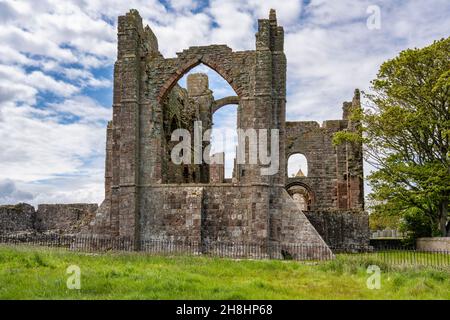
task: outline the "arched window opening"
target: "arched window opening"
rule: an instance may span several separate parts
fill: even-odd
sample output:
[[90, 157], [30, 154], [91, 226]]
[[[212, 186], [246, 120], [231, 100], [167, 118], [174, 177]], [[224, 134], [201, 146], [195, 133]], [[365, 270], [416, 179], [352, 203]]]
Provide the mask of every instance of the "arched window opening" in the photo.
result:
[[224, 161], [224, 178], [226, 182], [233, 178], [236, 171], [235, 169], [235, 165], [237, 142], [237, 121], [238, 105], [227, 105], [213, 114], [213, 124], [211, 150], [211, 155], [221, 153]]
[[[237, 105], [231, 105], [221, 108], [227, 100], [235, 104], [237, 94], [224, 78], [206, 65], [200, 64], [182, 76], [163, 99], [163, 128], [165, 139], [162, 143], [162, 147], [167, 151], [162, 153], [166, 155], [162, 162], [163, 183], [221, 183], [230, 182], [234, 171], [235, 146], [233, 136], [237, 136], [236, 130], [237, 124]], [[191, 157], [190, 163], [176, 164], [172, 158], [172, 150], [179, 145], [181, 141], [171, 141], [171, 136], [175, 129], [183, 129], [190, 134], [191, 142], [189, 149]], [[201, 141], [201, 164], [194, 161], [198, 159], [198, 151], [195, 147], [196, 127], [197, 123], [201, 123], [201, 137], [197, 137], [197, 141]], [[187, 160], [188, 150], [184, 146], [177, 155], [184, 156], [183, 161]], [[211, 134], [211, 143], [203, 140], [205, 133], [209, 129]], [[221, 163], [208, 163], [208, 159], [224, 159]], [[218, 154], [223, 153], [221, 158]]]
[[308, 175], [308, 163], [306, 158], [303, 154], [299, 153], [298, 153], [291, 155], [288, 160], [288, 166], [287, 170], [288, 174], [288, 177], [292, 178], [297, 177], [307, 177]]

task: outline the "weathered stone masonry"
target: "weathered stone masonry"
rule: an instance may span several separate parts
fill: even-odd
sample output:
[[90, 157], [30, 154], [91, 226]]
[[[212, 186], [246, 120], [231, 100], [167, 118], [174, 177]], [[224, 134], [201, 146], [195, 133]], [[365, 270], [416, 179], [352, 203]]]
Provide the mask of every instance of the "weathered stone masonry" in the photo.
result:
[[5, 233], [9, 234], [26, 233], [45, 233], [68, 234], [77, 234], [82, 231], [87, 229], [89, 224], [93, 219], [98, 209], [98, 204], [43, 204], [39, 205], [37, 210], [32, 206], [28, 204], [19, 204], [17, 205], [10, 205], [0, 206], [0, 234]]
[[356, 91], [353, 101], [344, 103], [342, 120], [326, 120], [321, 127], [317, 122], [311, 121], [287, 122], [286, 147], [286, 159], [297, 152], [302, 154], [308, 159], [308, 176], [290, 177], [287, 182], [287, 189], [297, 185], [302, 186], [311, 191], [311, 210], [364, 210], [363, 177], [363, 159], [361, 146], [350, 143], [335, 146], [332, 141], [334, 133], [344, 130], [354, 131], [358, 124], [351, 121], [348, 117], [350, 108], [360, 108], [359, 91]]
[[362, 146], [360, 144], [348, 143], [335, 146], [332, 141], [335, 133], [342, 130], [355, 131], [360, 123], [353, 121], [349, 118], [352, 109], [361, 108], [360, 93], [356, 89], [353, 101], [343, 103], [343, 120], [327, 120], [320, 126], [317, 122], [311, 121], [286, 122], [286, 159], [297, 153], [303, 154], [308, 162], [308, 176], [288, 177], [286, 184], [286, 188], [292, 197], [297, 193], [303, 198], [307, 208], [302, 208], [310, 221], [329, 245], [334, 246], [354, 246], [368, 245], [369, 239], [369, 233], [368, 216], [364, 211], [363, 166]]
[[[136, 241], [150, 239], [170, 239], [203, 241], [296, 242], [325, 245], [323, 240], [286, 191], [286, 158], [293, 149], [285, 144], [295, 140], [295, 124], [285, 123], [286, 83], [286, 59], [283, 51], [284, 35], [283, 28], [277, 25], [275, 12], [271, 11], [269, 19], [259, 19], [255, 50], [236, 52], [224, 45], [192, 47], [177, 54], [176, 58], [165, 59], [158, 50], [157, 39], [149, 27], [144, 28], [138, 12], [133, 10], [125, 16], [119, 17], [118, 46], [118, 59], [115, 66], [113, 119], [108, 128], [106, 183], [106, 197], [93, 224], [93, 232], [113, 236], [133, 236]], [[190, 121], [201, 120], [206, 128], [210, 126], [213, 112], [227, 103], [238, 103], [237, 127], [243, 129], [278, 129], [280, 134], [280, 171], [272, 176], [260, 175], [261, 164], [242, 164], [236, 166], [232, 183], [220, 177], [222, 168], [174, 168], [168, 159], [171, 145], [168, 140], [174, 121], [173, 94], [183, 96], [175, 84], [186, 72], [201, 63], [218, 72], [232, 87], [238, 96], [214, 101], [204, 84], [208, 81], [199, 76], [188, 81], [188, 104], [183, 97], [178, 106]], [[336, 175], [331, 182], [323, 180], [328, 186], [323, 190], [324, 202], [322, 208], [334, 206], [343, 194], [335, 195], [336, 181], [341, 181]], [[334, 150], [321, 154], [335, 163], [336, 168], [343, 163]], [[344, 190], [338, 184], [337, 191], [345, 190], [347, 203], [353, 186]], [[345, 126], [339, 121], [338, 130]]]
[[[271, 241], [280, 243], [295, 241], [326, 247], [325, 243], [285, 190], [286, 177], [285, 166], [285, 147], [286, 59], [283, 51], [284, 35], [283, 28], [277, 25], [275, 12], [271, 11], [269, 19], [259, 19], [255, 50], [236, 52], [224, 45], [215, 45], [189, 48], [177, 54], [176, 58], [165, 59], [158, 50], [157, 39], [149, 27], [144, 27], [137, 11], [132, 10], [125, 16], [119, 17], [118, 38], [118, 59], [115, 65], [113, 119], [108, 128], [106, 182], [106, 197], [93, 224], [92, 232], [114, 236], [132, 236], [139, 245], [139, 240], [154, 239], [194, 240], [202, 242], [226, 241], [267, 243]], [[280, 171], [272, 176], [261, 175], [262, 164], [241, 164], [236, 167], [233, 183], [209, 183], [209, 169], [198, 183], [171, 183], [173, 178], [167, 159], [167, 130], [171, 129], [167, 122], [167, 100], [178, 80], [187, 72], [202, 62], [217, 72], [232, 86], [238, 96], [227, 99], [232, 103], [238, 101], [238, 129], [279, 129], [280, 141]], [[205, 97], [197, 105], [197, 120], [209, 122], [211, 114], [228, 101], [215, 101], [210, 109], [205, 108]]]
[[[368, 222], [363, 200], [362, 150], [360, 145], [333, 146], [332, 135], [339, 130], [354, 130], [359, 125], [348, 118], [351, 108], [360, 107], [358, 91], [352, 103], [344, 103], [344, 120], [326, 121], [321, 128], [316, 122], [286, 122], [286, 58], [284, 52], [284, 30], [277, 23], [275, 11], [271, 10], [269, 18], [258, 20], [255, 50], [235, 51], [225, 45], [191, 47], [177, 54], [177, 58], [164, 58], [159, 51], [157, 38], [149, 27], [143, 27], [142, 20], [137, 11], [132, 10], [124, 16], [119, 17], [118, 30], [118, 54], [114, 69], [113, 116], [107, 127], [105, 183], [105, 198], [88, 228], [80, 227], [80, 212], [67, 207], [40, 207], [37, 212], [23, 207], [24, 216], [0, 208], [0, 225], [10, 225], [18, 231], [31, 228], [41, 232], [55, 229], [70, 232], [76, 231], [106, 237], [132, 237], [138, 250], [141, 240], [162, 239], [195, 241], [200, 243], [229, 242], [275, 243], [279, 244], [292, 243], [321, 247], [323, 255], [330, 256], [331, 252], [327, 245], [336, 246], [352, 244], [368, 245]], [[271, 176], [261, 175], [262, 164], [235, 164], [232, 180], [224, 178], [224, 166], [215, 164], [175, 165], [170, 160], [170, 151], [175, 144], [169, 140], [173, 129], [184, 128], [192, 132], [194, 121], [202, 121], [203, 130], [210, 129], [214, 112], [228, 104], [238, 104], [237, 127], [241, 129], [279, 129], [279, 172]], [[221, 75], [233, 88], [236, 95], [215, 101], [205, 74], [189, 74], [187, 91], [177, 85], [178, 80], [198, 64], [205, 64]], [[287, 178], [287, 158], [294, 153], [302, 153], [307, 157], [310, 171], [307, 177]], [[309, 205], [304, 212], [293, 198], [304, 196]], [[84, 208], [83, 227], [91, 211]]]

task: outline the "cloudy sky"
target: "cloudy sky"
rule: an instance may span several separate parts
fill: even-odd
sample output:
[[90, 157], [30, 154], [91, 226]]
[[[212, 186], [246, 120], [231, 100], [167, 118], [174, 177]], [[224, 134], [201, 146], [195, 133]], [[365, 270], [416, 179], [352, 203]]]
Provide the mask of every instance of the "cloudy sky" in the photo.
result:
[[[355, 87], [367, 90], [381, 63], [406, 48], [426, 46], [436, 39], [450, 36], [450, 0], [406, 0], [402, 1], [350, 0], [329, 1], [323, 0], [250, 0], [246, 1], [224, 0], [199, 1], [185, 0], [158, 1], [154, 0], [65, 0], [0, 0], [0, 204], [23, 201], [29, 203], [100, 202], [103, 197], [105, 126], [111, 115], [112, 68], [116, 54], [116, 19], [131, 8], [137, 8], [158, 37], [160, 49], [165, 57], [173, 57], [179, 51], [192, 45], [227, 44], [235, 50], [252, 50], [254, 46], [257, 19], [267, 17], [270, 8], [276, 8], [279, 22], [285, 27], [286, 37], [285, 49], [288, 61], [288, 91], [287, 116], [289, 120], [319, 120], [340, 118], [342, 101], [351, 99]], [[229, 94], [230, 90], [220, 77], [211, 73], [211, 85], [217, 98]], [[231, 125], [235, 118], [234, 108], [226, 108], [214, 119], [219, 126]], [[379, 8], [381, 13], [380, 28], [367, 28], [375, 9]]]

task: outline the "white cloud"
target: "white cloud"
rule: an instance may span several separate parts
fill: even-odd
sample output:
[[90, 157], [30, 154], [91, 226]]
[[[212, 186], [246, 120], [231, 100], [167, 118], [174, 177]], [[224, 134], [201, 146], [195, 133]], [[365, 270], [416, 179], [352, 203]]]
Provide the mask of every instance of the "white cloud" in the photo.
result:
[[197, 4], [198, 5], [195, 1], [191, 0], [170, 0], [170, 4], [173, 9], [177, 11], [191, 10], [197, 8]]
[[15, 182], [11, 180], [7, 179], [5, 180], [0, 180], [0, 203], [16, 203], [25, 201], [29, 201], [33, 200], [34, 197], [32, 193], [19, 190], [17, 187]]
[[[35, 71], [28, 73], [22, 68], [17, 66], [9, 66], [0, 64], [0, 101], [4, 101], [9, 100], [17, 102], [20, 101], [22, 102], [35, 103], [38, 91], [45, 92], [50, 92], [60, 96], [67, 97], [79, 91], [79, 88], [65, 82], [56, 80], [40, 71]], [[3, 107], [0, 104], [0, 109]]]
[[100, 125], [105, 123], [112, 118], [112, 109], [103, 107], [99, 105], [92, 99], [88, 97], [84, 96], [76, 96], [74, 97], [63, 101], [63, 102], [55, 104], [49, 104], [48, 109], [51, 111], [55, 118], [63, 118], [68, 116], [72, 117], [74, 116], [78, 118], [77, 123], [95, 123], [100, 122]]
[[[294, 30], [286, 35], [285, 49], [288, 61], [288, 90], [287, 115], [290, 120], [322, 120], [341, 117], [341, 106], [343, 101], [350, 100], [355, 88], [368, 90], [371, 80], [375, 78], [379, 67], [384, 61], [397, 55], [400, 51], [410, 47], [420, 47], [430, 44], [434, 40], [447, 36], [450, 29], [450, 21], [447, 17], [450, 10], [449, 1], [435, 0], [426, 2], [417, 0], [398, 3], [390, 1], [335, 1], [314, 0], [304, 8], [305, 17]], [[368, 5], [379, 5], [381, 12], [381, 30], [369, 30], [365, 24], [369, 14], [366, 12]]]
[[27, 57], [23, 54], [16, 50], [10, 47], [6, 46], [0, 46], [0, 63], [4, 64], [13, 65], [17, 64], [20, 65], [36, 65], [37, 63], [33, 60]]
[[0, 29], [0, 43], [6, 43], [15, 49], [20, 52], [26, 52], [30, 54], [37, 55], [50, 56], [56, 59], [69, 63], [76, 62], [76, 58], [72, 52], [68, 49], [59, 47], [57, 43], [50, 41], [44, 34], [37, 32], [32, 32], [26, 31], [17, 26], [3, 25]]
[[308, 15], [308, 19], [307, 23], [319, 26], [327, 26], [345, 23], [350, 23], [355, 20], [363, 20], [367, 17], [366, 13], [367, 9], [370, 5], [374, 5], [378, 1], [366, 0], [353, 1], [351, 0], [329, 1], [325, 0], [312, 0], [305, 9], [305, 14]]
[[240, 8], [244, 7], [235, 1], [219, 1], [215, 0], [211, 2], [211, 7], [209, 11], [218, 26], [214, 31], [211, 37], [212, 43], [221, 43], [229, 45], [232, 48], [236, 50], [243, 50], [252, 47], [254, 40], [254, 31], [253, 27], [255, 22], [251, 15]]
[[247, 3], [249, 7], [252, 12], [252, 16], [256, 18], [267, 18], [269, 13], [270, 9], [275, 9], [277, 14], [277, 18], [282, 24], [284, 26], [288, 28], [292, 25], [296, 25], [298, 23], [299, 19], [302, 9], [302, 2], [297, 0], [285, 0], [281, 1], [277, 0], [267, 0], [263, 1], [259, 0], [249, 0]]
[[105, 132], [104, 126], [82, 123], [72, 123], [68, 124], [60, 123], [54, 120], [47, 120], [35, 116], [33, 108], [11, 107], [4, 107], [2, 111], [2, 120], [0, 130], [0, 172], [0, 179], [8, 178], [13, 180], [30, 181], [48, 179], [61, 174], [76, 174], [90, 158], [104, 155]]
[[187, 13], [179, 16], [168, 22], [163, 24], [153, 22], [149, 22], [152, 29], [157, 36], [160, 50], [165, 57], [173, 57], [178, 52], [191, 46], [200, 45], [207, 45], [209, 37], [211, 19], [204, 13], [194, 14]]
[[51, 77], [39, 71], [35, 71], [26, 75], [26, 78], [22, 81], [27, 84], [28, 84], [37, 89], [43, 91], [51, 92], [56, 94], [60, 96], [64, 96], [66, 97], [70, 96], [79, 91], [78, 88], [70, 84], [68, 84], [62, 81], [58, 81]]

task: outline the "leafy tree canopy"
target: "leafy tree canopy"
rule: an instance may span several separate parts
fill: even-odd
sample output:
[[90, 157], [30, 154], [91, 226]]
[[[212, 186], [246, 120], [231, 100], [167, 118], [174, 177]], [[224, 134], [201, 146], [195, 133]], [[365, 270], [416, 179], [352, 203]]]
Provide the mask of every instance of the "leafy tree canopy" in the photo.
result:
[[[368, 106], [363, 110], [353, 110], [352, 119], [361, 123], [360, 130], [357, 134], [349, 132], [340, 132], [335, 135], [334, 142], [338, 144], [347, 141], [363, 140], [366, 160], [377, 169], [368, 178], [373, 191], [369, 197], [375, 204], [373, 208], [375, 212], [387, 215], [399, 216], [421, 222], [408, 224], [411, 230], [416, 225], [421, 225], [420, 235], [424, 235], [425, 230], [429, 230], [429, 235], [444, 236], [448, 233], [450, 186], [450, 151], [449, 147], [450, 129], [450, 113], [449, 109], [450, 91], [450, 38], [434, 42], [431, 46], [420, 49], [409, 49], [402, 52], [396, 57], [383, 63], [376, 78], [372, 83], [371, 92], [365, 94]], [[425, 221], [429, 228], [422, 228]]]

